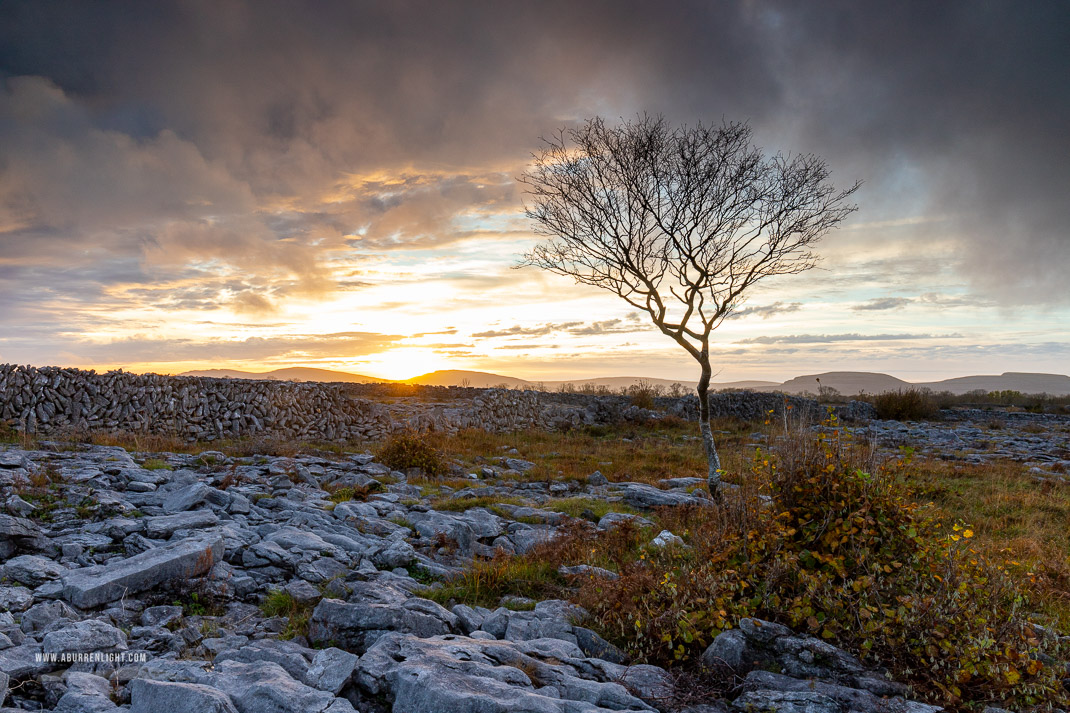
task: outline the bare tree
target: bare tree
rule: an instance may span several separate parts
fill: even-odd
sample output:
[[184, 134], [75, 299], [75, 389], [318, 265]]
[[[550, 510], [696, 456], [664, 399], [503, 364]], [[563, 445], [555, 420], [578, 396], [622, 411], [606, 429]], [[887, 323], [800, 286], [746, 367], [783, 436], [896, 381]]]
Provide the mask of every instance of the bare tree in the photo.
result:
[[526, 211], [537, 233], [549, 237], [526, 255], [520, 266], [533, 265], [612, 292], [648, 314], [656, 326], [689, 353], [702, 367], [698, 387], [700, 430], [708, 463], [710, 494], [719, 499], [722, 470], [711, 430], [708, 391], [712, 372], [709, 348], [711, 332], [740, 305], [748, 288], [768, 276], [803, 272], [817, 263], [811, 246], [856, 208], [845, 201], [860, 184], [839, 191], [830, 184], [827, 163], [815, 155], [767, 156], [752, 143], [751, 129], [744, 123], [673, 128], [661, 117], [642, 117], [610, 127], [600, 118], [589, 119], [581, 128], [558, 131], [534, 157], [534, 165], [520, 178], [530, 196]]

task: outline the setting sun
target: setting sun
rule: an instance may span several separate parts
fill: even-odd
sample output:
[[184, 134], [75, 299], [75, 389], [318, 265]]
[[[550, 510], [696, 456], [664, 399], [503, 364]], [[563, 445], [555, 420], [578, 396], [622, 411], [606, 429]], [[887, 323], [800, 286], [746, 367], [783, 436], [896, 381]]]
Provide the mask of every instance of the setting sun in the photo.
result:
[[436, 354], [434, 350], [422, 348], [398, 348], [377, 355], [373, 358], [353, 367], [352, 371], [360, 371], [366, 375], [393, 380], [406, 380], [433, 371], [450, 368], [450, 363]]

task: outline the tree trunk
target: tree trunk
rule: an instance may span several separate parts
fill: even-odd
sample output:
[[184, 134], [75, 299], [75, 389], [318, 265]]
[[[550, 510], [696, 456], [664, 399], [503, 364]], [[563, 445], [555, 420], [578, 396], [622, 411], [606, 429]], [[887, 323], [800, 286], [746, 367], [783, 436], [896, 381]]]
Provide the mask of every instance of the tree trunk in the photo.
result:
[[716, 500], [721, 500], [721, 467], [710, 424], [710, 415], [708, 391], [712, 372], [709, 361], [708, 348], [704, 347], [701, 353], [700, 364], [702, 368], [701, 376], [697, 386], [699, 405], [699, 419], [700, 431], [708, 464], [708, 486], [711, 496]]

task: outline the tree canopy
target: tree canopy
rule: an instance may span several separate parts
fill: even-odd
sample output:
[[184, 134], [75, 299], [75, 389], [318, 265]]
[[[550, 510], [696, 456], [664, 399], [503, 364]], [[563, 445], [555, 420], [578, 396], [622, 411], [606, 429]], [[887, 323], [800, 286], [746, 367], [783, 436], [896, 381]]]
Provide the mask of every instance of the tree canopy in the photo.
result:
[[753, 143], [751, 128], [745, 123], [671, 127], [663, 117], [644, 116], [612, 127], [597, 117], [545, 140], [530, 169], [520, 178], [530, 199], [525, 212], [545, 239], [526, 255], [523, 262], [612, 292], [648, 314], [654, 324], [695, 358], [703, 369], [698, 388], [700, 425], [710, 464], [710, 488], [717, 495], [720, 465], [708, 426], [709, 344], [712, 331], [742, 303], [750, 286], [770, 276], [803, 272], [817, 265], [813, 245], [856, 208], [846, 202], [859, 184], [838, 191], [829, 181], [830, 172], [824, 160], [812, 154], [767, 155]]

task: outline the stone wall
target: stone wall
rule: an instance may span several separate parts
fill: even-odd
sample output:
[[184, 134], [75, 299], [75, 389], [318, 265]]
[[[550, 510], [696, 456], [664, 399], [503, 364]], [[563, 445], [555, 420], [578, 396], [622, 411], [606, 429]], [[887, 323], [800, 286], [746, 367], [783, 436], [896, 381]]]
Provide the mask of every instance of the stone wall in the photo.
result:
[[[403, 428], [451, 431], [471, 427], [505, 431], [536, 427], [552, 429], [656, 417], [667, 412], [693, 421], [697, 415], [696, 397], [656, 399], [657, 412], [637, 408], [625, 397], [489, 389], [227, 379], [136, 374], [117, 371], [100, 374], [71, 368], [0, 365], [0, 422], [19, 431], [44, 435], [93, 430], [144, 432], [201, 440], [258, 435], [307, 440], [376, 439]], [[735, 393], [710, 396], [713, 415], [756, 419], [790, 404], [796, 413], [812, 416], [821, 411], [813, 400], [765, 394]]]
[[[497, 431], [556, 425], [549, 422], [554, 409], [541, 404], [537, 393], [491, 389], [370, 389], [358, 384], [178, 377], [113, 371], [102, 374], [70, 368], [1, 365], [0, 370], [0, 422], [19, 431], [44, 435], [96, 430], [156, 433], [201, 440], [257, 435], [316, 440], [378, 438], [400, 429], [439, 430], [479, 427]], [[375, 401], [360, 395], [379, 396]], [[576, 416], [565, 421], [578, 422]]]

